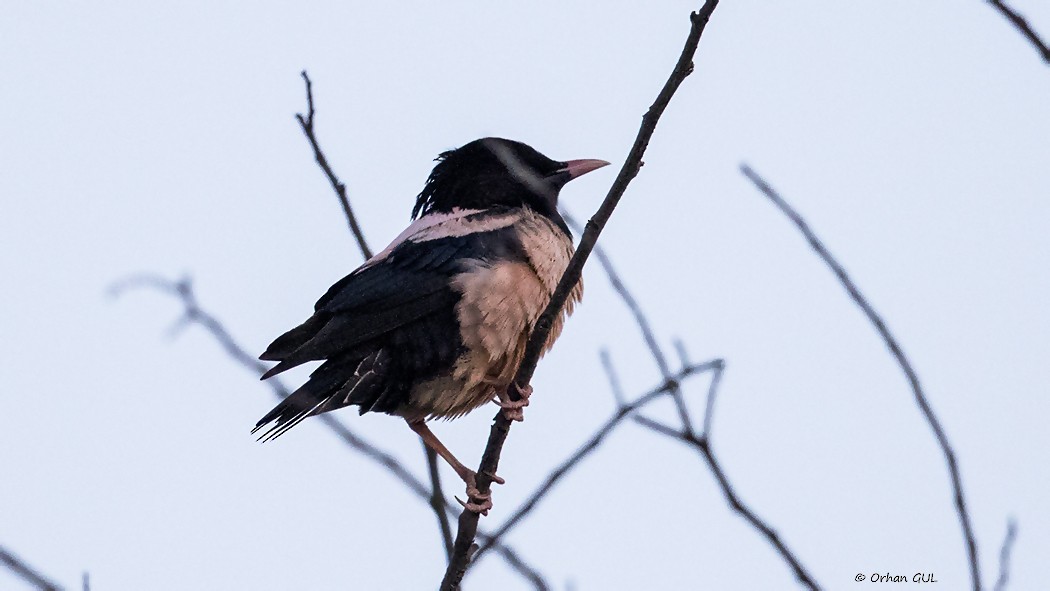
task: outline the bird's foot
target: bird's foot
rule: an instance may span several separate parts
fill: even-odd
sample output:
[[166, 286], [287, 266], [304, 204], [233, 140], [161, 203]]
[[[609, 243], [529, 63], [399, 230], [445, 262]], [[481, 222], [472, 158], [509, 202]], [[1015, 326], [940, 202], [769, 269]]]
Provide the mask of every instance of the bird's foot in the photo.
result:
[[511, 400], [505, 390], [496, 390], [499, 397], [499, 405], [505, 418], [511, 421], [524, 421], [523, 408], [529, 405], [529, 399], [533, 391], [532, 385], [527, 385], [524, 387], [519, 386], [516, 382], [512, 382], [512, 386], [516, 389], [520, 397], [520, 400]]
[[469, 502], [464, 502], [458, 497], [454, 497], [457, 502], [465, 509], [473, 513], [487, 516], [489, 511], [492, 507], [492, 503], [491, 499], [474, 499], [468, 496]]
[[[466, 484], [466, 494], [469, 501], [465, 502], [456, 497], [456, 499], [466, 510], [476, 513], [487, 516], [489, 511], [493, 506], [491, 498], [491, 491], [483, 493], [478, 489], [476, 482], [476, 472], [470, 471], [464, 480]], [[505, 480], [494, 474], [486, 473], [493, 484], [505, 484]]]

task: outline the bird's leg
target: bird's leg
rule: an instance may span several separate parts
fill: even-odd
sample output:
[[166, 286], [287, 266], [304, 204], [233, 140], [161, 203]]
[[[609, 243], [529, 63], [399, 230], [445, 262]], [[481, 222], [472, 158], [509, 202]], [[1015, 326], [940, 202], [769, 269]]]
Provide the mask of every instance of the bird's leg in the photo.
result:
[[519, 386], [516, 382], [511, 382], [511, 386], [516, 389], [520, 397], [517, 401], [511, 400], [505, 388], [496, 387], [496, 393], [499, 399], [499, 404], [505, 417], [509, 420], [514, 421], [523, 421], [523, 408], [529, 405], [529, 398], [533, 391], [532, 385], [527, 385], [524, 387]]
[[[466, 467], [452, 454], [429, 428], [423, 419], [411, 420], [406, 420], [410, 428], [419, 435], [423, 442], [445, 460], [465, 483], [468, 503], [461, 503], [467, 510], [484, 515], [492, 508], [491, 493], [481, 494], [477, 487], [476, 480], [476, 472]], [[504, 484], [505, 480], [493, 474], [490, 477], [493, 483]]]

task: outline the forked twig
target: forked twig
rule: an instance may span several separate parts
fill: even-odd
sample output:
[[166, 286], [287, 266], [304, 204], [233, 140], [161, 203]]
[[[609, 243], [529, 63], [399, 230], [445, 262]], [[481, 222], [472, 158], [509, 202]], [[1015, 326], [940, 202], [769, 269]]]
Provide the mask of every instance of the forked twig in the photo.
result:
[[620, 404], [610, 417], [582, 444], [572, 454], [553, 469], [535, 491], [514, 511], [510, 517], [491, 534], [491, 539], [479, 548], [472, 560], [476, 561], [497, 542], [503, 538], [535, 508], [543, 498], [549, 494], [556, 484], [572, 470], [579, 466], [584, 459], [598, 448], [605, 439], [609, 435], [627, 418], [651, 402], [679, 387], [680, 383], [690, 376], [718, 369], [722, 366], [722, 360], [714, 360], [686, 367], [666, 380], [659, 386], [640, 396], [632, 402]]
[[[593, 253], [604, 271], [611, 285], [628, 308], [661, 375], [664, 380], [670, 380], [672, 375], [669, 364], [656, 338], [651, 323], [637, 300], [626, 286], [611, 260], [601, 245], [596, 244]], [[672, 382], [671, 396], [683, 425], [691, 426], [692, 422], [679, 385]], [[562, 207], [560, 211], [563, 217], [573, 230], [582, 232], [583, 228], [571, 213]]]
[[316, 138], [314, 128], [314, 120], [315, 112], [312, 93], [312, 83], [306, 71], [302, 70], [301, 75], [305, 82], [306, 87], [308, 111], [306, 115], [298, 113], [295, 116], [312, 148], [316, 162], [327, 177], [341, 204], [350, 229], [358, 244], [360, 250], [366, 260], [372, 257], [372, 252], [368, 246], [360, 226], [353, 212], [347, 196], [345, 184], [340, 181], [331, 168]]

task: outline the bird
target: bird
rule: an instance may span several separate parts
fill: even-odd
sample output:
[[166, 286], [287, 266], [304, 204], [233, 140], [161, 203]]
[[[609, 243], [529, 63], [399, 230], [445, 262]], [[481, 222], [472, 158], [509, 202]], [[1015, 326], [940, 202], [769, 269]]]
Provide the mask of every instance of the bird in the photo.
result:
[[[321, 361], [308, 380], [258, 421], [253, 434], [268, 426], [258, 439], [275, 439], [309, 417], [356, 404], [359, 414], [384, 413], [401, 417], [428, 447], [444, 459], [467, 486], [467, 509], [485, 515], [492, 506], [489, 494], [479, 494], [475, 472], [462, 464], [427, 427], [428, 419], [454, 419], [495, 400], [508, 420], [521, 420], [532, 387], [518, 388], [520, 399], [513, 401], [507, 393], [524, 354], [526, 343], [574, 252], [572, 233], [558, 210], [559, 192], [570, 181], [610, 163], [596, 159], [554, 161], [523, 142], [488, 136], [440, 154], [411, 211], [412, 223], [387, 246], [330, 287], [315, 305], [311, 317], [274, 340], [259, 359], [279, 362], [261, 376], [264, 380], [307, 362]], [[581, 278], [554, 323], [542, 352], [549, 351], [584, 290]], [[503, 479], [492, 474], [492, 481], [503, 484]]]

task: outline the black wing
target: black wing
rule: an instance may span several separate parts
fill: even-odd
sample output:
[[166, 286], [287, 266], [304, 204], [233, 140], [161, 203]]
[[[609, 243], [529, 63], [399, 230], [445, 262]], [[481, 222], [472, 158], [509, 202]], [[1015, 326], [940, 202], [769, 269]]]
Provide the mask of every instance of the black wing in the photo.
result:
[[360, 268], [333, 285], [315, 306], [315, 312], [307, 321], [276, 339], [259, 358], [281, 362], [261, 377], [265, 379], [306, 362], [324, 359], [344, 353], [403, 326], [435, 313], [453, 308], [459, 297], [449, 286], [450, 278], [461, 269], [468, 240], [451, 238], [418, 243], [406, 242], [399, 246], [386, 258], [370, 266]]
[[451, 277], [466, 270], [470, 261], [525, 259], [525, 253], [513, 227], [421, 242], [404, 241], [382, 260], [357, 270], [333, 285], [315, 306], [315, 312], [306, 322], [276, 339], [260, 358], [281, 362], [263, 375], [264, 379], [308, 361], [326, 359], [306, 383], [260, 421], [256, 428], [276, 420], [273, 436], [279, 435], [308, 416], [352, 404], [360, 404], [362, 413], [369, 411], [393, 412], [405, 401], [412, 384], [448, 370], [463, 351], [455, 308], [460, 296], [450, 286]]

